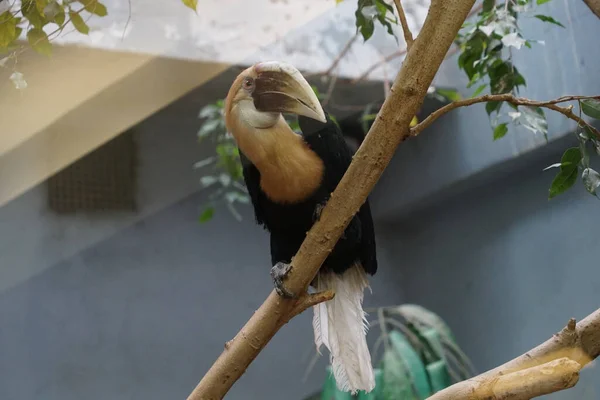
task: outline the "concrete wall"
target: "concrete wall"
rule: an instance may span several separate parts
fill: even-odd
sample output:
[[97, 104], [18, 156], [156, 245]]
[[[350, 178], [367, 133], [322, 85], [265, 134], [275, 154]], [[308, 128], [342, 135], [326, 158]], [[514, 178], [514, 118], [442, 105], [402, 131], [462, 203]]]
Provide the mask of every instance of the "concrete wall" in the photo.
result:
[[[139, 212], [65, 216], [54, 215], [46, 208], [45, 187], [39, 185], [0, 209], [0, 400], [135, 399], [184, 399], [221, 351], [225, 341], [231, 339], [271, 290], [268, 239], [265, 232], [255, 225], [249, 207], [243, 209], [244, 220], [239, 224], [224, 208], [210, 224], [202, 225], [196, 222], [206, 194], [198, 191], [200, 174], [191, 167], [212, 150], [197, 145], [196, 134], [201, 122], [195, 117], [206, 99], [215, 97], [215, 87], [208, 85], [156, 114], [134, 129], [140, 149]], [[324, 357], [305, 382], [301, 380], [314, 353], [310, 311], [286, 326], [256, 361], [227, 398], [240, 400], [288, 398], [299, 399], [318, 389], [323, 382]], [[400, 281], [382, 249], [379, 255], [382, 271], [373, 282], [374, 294], [366, 299], [366, 306], [401, 303]]]
[[[411, 214], [386, 227], [381, 245], [387, 249], [401, 270], [405, 301], [420, 304], [440, 314], [455, 332], [460, 343], [481, 372], [503, 363], [542, 342], [564, 327], [571, 317], [581, 319], [599, 307], [600, 274], [598, 268], [600, 257], [600, 239], [597, 233], [600, 201], [586, 192], [579, 181], [572, 191], [547, 202], [547, 190], [555, 173], [541, 170], [561, 155], [547, 148], [526, 158], [527, 163], [524, 167], [499, 179], [492, 179], [472, 190], [441, 202], [425, 210]], [[562, 395], [552, 395], [551, 399], [597, 399], [600, 388], [597, 367], [583, 373], [577, 388]], [[571, 144], [563, 140], [562, 150]]]

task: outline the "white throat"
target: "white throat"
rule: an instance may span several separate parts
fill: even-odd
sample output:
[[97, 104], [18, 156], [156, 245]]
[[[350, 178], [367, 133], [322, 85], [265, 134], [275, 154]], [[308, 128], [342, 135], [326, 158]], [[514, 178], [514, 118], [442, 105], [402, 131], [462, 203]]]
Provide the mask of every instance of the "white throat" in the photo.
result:
[[281, 114], [276, 112], [271, 113], [269, 112], [261, 112], [256, 109], [252, 100], [248, 99], [239, 102], [236, 107], [241, 121], [243, 121], [253, 128], [264, 129], [274, 126], [281, 117]]

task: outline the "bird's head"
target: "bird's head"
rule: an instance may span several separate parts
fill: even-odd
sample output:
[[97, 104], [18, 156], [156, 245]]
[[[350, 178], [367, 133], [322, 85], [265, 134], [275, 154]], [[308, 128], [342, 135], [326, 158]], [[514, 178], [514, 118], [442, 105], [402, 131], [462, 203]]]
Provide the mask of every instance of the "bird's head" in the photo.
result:
[[229, 91], [225, 104], [226, 124], [228, 129], [235, 135], [236, 127], [257, 130], [272, 128], [281, 118], [281, 113], [290, 113], [305, 116], [322, 122], [326, 122], [325, 114], [316, 95], [302, 74], [293, 66], [284, 62], [270, 61], [255, 64], [244, 71], [236, 78]]

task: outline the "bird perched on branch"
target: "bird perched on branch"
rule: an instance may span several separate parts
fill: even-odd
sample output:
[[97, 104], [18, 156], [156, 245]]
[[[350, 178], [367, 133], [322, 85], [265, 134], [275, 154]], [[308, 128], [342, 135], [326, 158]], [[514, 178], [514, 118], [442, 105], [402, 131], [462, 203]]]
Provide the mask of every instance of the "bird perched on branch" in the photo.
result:
[[[298, 70], [290, 64], [272, 61], [256, 64], [242, 72], [231, 85], [225, 104], [226, 127], [234, 137], [239, 148], [245, 182], [254, 207], [256, 221], [270, 232], [270, 242], [272, 265], [271, 274], [278, 294], [287, 297], [296, 297], [285, 286], [285, 279], [290, 270], [290, 263], [327, 201], [351, 163], [352, 155], [338, 127], [323, 110], [312, 88]], [[367, 322], [362, 306], [364, 291], [368, 286], [367, 274], [374, 275], [377, 269], [374, 228], [368, 199], [353, 218], [325, 261], [311, 284], [317, 291], [335, 290], [334, 300], [314, 306], [313, 325], [317, 352], [323, 344], [328, 348], [335, 379], [340, 390], [354, 392], [361, 390], [369, 392], [375, 387], [375, 383], [369, 350], [366, 342]], [[282, 113], [298, 114], [301, 135], [294, 132], [283, 118]]]

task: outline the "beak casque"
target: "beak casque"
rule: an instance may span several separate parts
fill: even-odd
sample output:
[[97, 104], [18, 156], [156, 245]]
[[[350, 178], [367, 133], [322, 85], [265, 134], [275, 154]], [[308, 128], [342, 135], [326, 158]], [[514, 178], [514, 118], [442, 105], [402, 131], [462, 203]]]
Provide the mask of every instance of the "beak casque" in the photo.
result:
[[263, 112], [268, 112], [291, 113], [304, 116], [325, 123], [326, 119], [324, 112], [318, 99], [313, 90], [301, 73], [293, 66], [286, 63], [274, 61], [257, 63], [254, 67], [256, 73], [255, 86], [252, 96], [254, 101], [254, 105], [257, 110]]

